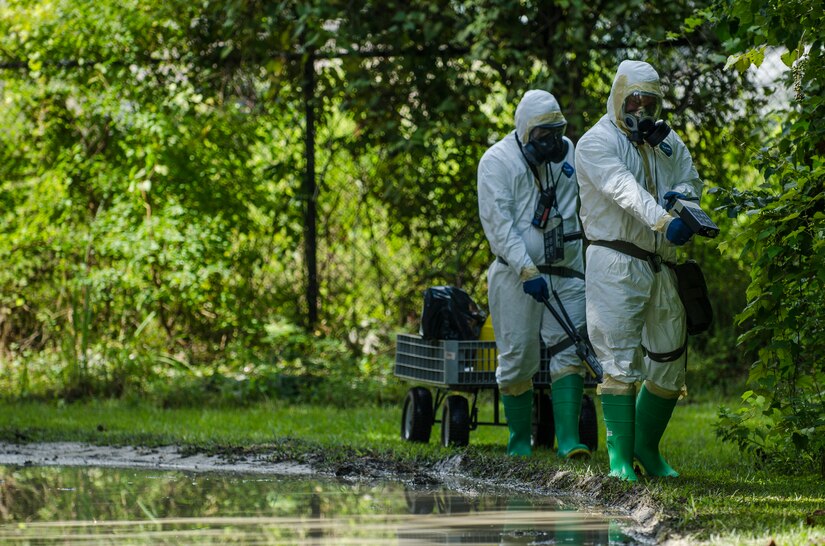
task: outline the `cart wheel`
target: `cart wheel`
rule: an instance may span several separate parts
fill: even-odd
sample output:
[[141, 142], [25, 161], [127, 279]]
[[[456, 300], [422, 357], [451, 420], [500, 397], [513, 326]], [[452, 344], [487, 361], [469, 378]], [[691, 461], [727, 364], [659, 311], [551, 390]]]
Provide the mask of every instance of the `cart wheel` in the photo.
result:
[[555, 434], [552, 401], [549, 395], [545, 393], [537, 393], [534, 397], [533, 405], [532, 434], [532, 445], [535, 449], [541, 447], [551, 449], [553, 448]]
[[598, 449], [598, 433], [597, 416], [594, 402], [588, 395], [584, 395], [582, 399], [582, 404], [579, 423], [579, 429], [580, 441], [586, 445], [593, 453]]
[[441, 437], [442, 443], [445, 447], [452, 446], [466, 446], [469, 442], [470, 425], [469, 408], [468, 402], [465, 397], [458, 395], [450, 395], [445, 400], [443, 410], [441, 428]]
[[414, 387], [408, 391], [403, 408], [401, 427], [401, 438], [407, 441], [425, 443], [429, 442], [433, 420], [433, 404], [431, 392], [423, 387]]

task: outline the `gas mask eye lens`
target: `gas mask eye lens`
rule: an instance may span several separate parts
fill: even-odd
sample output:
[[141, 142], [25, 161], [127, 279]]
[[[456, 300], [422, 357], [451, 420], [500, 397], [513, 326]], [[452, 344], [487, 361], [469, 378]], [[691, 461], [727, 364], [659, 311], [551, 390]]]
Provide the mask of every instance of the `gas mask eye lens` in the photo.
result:
[[628, 115], [634, 115], [639, 119], [645, 117], [657, 118], [661, 110], [661, 100], [657, 95], [636, 91], [626, 97], [622, 107], [623, 114]]
[[641, 106], [641, 101], [640, 97], [638, 93], [634, 93], [634, 94], [627, 97], [625, 101], [624, 107], [625, 113], [633, 113], [637, 111]]
[[523, 147], [523, 152], [528, 161], [535, 166], [548, 162], [558, 162], [566, 155], [567, 145], [562, 139], [567, 124], [555, 124], [553, 125], [540, 125], [535, 127], [531, 130], [529, 140]]
[[541, 125], [534, 128], [531, 132], [530, 141], [537, 141], [548, 142], [559, 139], [564, 134], [566, 125], [562, 124], [560, 125]]

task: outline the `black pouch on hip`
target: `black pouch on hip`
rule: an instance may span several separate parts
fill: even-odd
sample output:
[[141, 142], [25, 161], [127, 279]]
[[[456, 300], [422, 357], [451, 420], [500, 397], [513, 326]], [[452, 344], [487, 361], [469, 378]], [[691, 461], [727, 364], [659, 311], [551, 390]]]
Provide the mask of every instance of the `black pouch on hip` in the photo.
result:
[[697, 262], [693, 260], [690, 260], [672, 267], [676, 275], [678, 292], [686, 313], [688, 335], [696, 335], [708, 331], [713, 321], [713, 312], [704, 276]]
[[563, 220], [561, 216], [554, 216], [551, 222], [553, 225], [551, 229], [547, 229], [544, 233], [544, 246], [545, 264], [549, 265], [555, 263], [564, 259], [564, 241]]

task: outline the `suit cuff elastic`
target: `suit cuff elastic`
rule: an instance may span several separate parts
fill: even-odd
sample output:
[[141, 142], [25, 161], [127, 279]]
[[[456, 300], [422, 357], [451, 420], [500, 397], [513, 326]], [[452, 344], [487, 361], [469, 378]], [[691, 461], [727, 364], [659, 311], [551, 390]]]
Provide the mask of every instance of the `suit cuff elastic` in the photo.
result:
[[654, 230], [661, 233], [665, 233], [668, 227], [672, 221], [675, 217], [669, 213], [665, 213], [664, 215], [659, 218], [654, 226]]
[[530, 265], [523, 267], [520, 273], [520, 280], [523, 282], [527, 281], [540, 276], [541, 275], [539, 271], [535, 265], [531, 264]]

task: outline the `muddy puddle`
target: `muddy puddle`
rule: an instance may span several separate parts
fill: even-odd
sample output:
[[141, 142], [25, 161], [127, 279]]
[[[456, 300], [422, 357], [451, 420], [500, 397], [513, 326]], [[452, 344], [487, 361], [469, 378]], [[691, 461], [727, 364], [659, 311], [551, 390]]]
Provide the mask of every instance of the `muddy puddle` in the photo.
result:
[[0, 465], [0, 543], [5, 544], [383, 544], [413, 545], [436, 544], [517, 544], [521, 545], [637, 543], [624, 532], [630, 522], [597, 514], [573, 510], [558, 499], [477, 489], [457, 491], [440, 487], [421, 488], [390, 481], [372, 483], [352, 482], [309, 476], [207, 471], [199, 472], [170, 470], [76, 466], [40, 466]]

